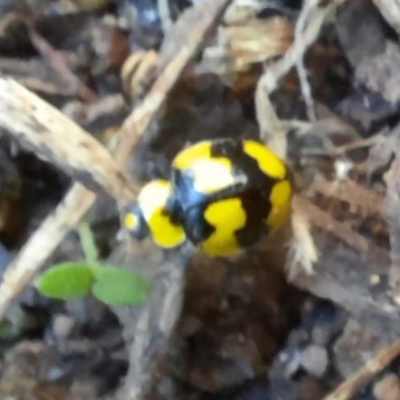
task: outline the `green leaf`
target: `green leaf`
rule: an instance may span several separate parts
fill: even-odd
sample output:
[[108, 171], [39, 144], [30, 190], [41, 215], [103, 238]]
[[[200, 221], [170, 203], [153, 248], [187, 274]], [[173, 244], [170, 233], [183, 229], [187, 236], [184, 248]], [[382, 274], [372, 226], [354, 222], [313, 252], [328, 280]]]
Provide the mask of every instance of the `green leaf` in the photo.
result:
[[91, 267], [88, 264], [68, 262], [66, 263], [58, 264], [46, 271], [39, 277], [35, 283], [38, 290], [44, 295], [51, 298], [64, 299], [63, 300], [81, 297], [89, 293], [94, 277]]
[[146, 280], [141, 277], [141, 276], [130, 271], [110, 266], [103, 266], [94, 270], [96, 281], [92, 288], [92, 292], [95, 297], [106, 304], [113, 305], [131, 305], [144, 302], [148, 296], [150, 288]]
[[85, 254], [86, 260], [89, 264], [93, 263], [97, 263], [98, 259], [98, 250], [94, 240], [94, 237], [88, 223], [82, 223], [79, 227], [79, 232], [80, 238], [83, 248]]

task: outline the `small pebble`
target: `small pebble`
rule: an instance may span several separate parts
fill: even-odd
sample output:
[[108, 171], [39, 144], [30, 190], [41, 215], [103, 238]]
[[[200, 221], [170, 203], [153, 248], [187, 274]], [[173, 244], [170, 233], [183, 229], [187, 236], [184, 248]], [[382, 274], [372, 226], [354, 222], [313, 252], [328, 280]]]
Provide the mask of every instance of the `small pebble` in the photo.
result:
[[301, 364], [304, 369], [311, 375], [318, 378], [324, 375], [327, 369], [328, 365], [328, 356], [327, 351], [325, 348], [315, 345], [310, 345], [302, 351], [301, 358]]
[[393, 300], [394, 300], [397, 305], [400, 305], [400, 296], [394, 296]]
[[398, 377], [395, 373], [391, 373], [386, 375], [379, 381], [374, 385], [373, 389], [373, 393], [377, 400], [400, 400], [400, 382]]
[[348, 178], [349, 173], [352, 169], [354, 165], [354, 163], [349, 160], [345, 159], [340, 159], [335, 162], [334, 167], [335, 165], [336, 179], [339, 180], [344, 180]]
[[373, 274], [372, 276], [371, 274], [370, 280], [370, 284], [373, 286], [378, 285], [381, 281], [381, 279], [379, 275], [377, 274]]
[[52, 382], [56, 381], [60, 379], [64, 376], [65, 373], [63, 369], [56, 367], [52, 368], [51, 367], [47, 373], [46, 379], [47, 377], [47, 382]]
[[66, 339], [71, 333], [75, 325], [75, 320], [70, 316], [60, 314], [55, 317], [53, 321], [53, 331], [55, 336], [59, 339]]

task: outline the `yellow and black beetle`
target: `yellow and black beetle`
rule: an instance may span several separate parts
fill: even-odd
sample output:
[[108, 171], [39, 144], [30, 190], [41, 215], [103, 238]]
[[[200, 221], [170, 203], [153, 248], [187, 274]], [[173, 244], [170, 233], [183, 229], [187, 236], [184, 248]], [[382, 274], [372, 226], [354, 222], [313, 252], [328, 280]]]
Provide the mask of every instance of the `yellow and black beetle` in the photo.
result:
[[[261, 236], [280, 227], [288, 218], [292, 194], [292, 186], [289, 171], [284, 162], [277, 157], [271, 150], [259, 142], [247, 139], [219, 139], [210, 141], [203, 141], [181, 151], [173, 160], [170, 183], [163, 181], [154, 181], [144, 187], [139, 197], [137, 209], [125, 216], [125, 226], [132, 232], [134, 237], [139, 239], [145, 228], [136, 229], [145, 221], [155, 241], [162, 247], [174, 247], [182, 243], [186, 238], [208, 255], [218, 256], [234, 254], [256, 243]], [[129, 222], [129, 215], [135, 216], [138, 226]]]

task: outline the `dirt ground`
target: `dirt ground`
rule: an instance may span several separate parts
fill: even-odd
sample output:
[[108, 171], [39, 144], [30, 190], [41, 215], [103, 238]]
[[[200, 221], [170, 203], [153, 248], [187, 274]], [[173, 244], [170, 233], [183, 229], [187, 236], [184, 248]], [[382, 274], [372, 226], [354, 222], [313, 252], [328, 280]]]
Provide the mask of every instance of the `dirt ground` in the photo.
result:
[[[393, 0], [0, 0], [0, 285], [0, 400], [323, 400], [400, 400], [400, 57], [400, 2]], [[261, 139], [287, 162], [296, 183], [292, 219], [281, 235], [267, 238], [235, 258], [209, 258], [186, 246], [164, 252], [149, 239], [135, 242], [121, 228], [121, 208], [136, 199], [141, 186], [150, 179], [170, 177], [170, 162], [181, 149], [200, 140], [231, 137]], [[83, 221], [89, 222], [101, 262], [141, 275], [152, 287], [147, 301], [129, 306], [108, 305], [91, 295], [65, 300], [43, 296], [33, 283], [37, 274], [63, 262], [83, 262], [85, 255], [76, 227]]]

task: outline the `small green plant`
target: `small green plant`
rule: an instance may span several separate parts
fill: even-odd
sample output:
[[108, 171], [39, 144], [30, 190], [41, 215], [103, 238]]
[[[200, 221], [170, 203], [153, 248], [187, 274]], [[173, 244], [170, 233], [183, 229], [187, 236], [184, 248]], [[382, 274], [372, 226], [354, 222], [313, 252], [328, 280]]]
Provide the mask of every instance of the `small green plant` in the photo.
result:
[[39, 292], [48, 297], [65, 300], [77, 298], [87, 295], [91, 293], [98, 299], [103, 302], [110, 305], [131, 305], [144, 302], [147, 298], [150, 290], [149, 285], [141, 276], [131, 271], [118, 268], [114, 266], [106, 265], [101, 264], [98, 259], [98, 251], [94, 241], [93, 235], [87, 223], [83, 223], [79, 229], [80, 238], [85, 254], [85, 262], [67, 262], [55, 265], [39, 276], [35, 283], [35, 285]]

